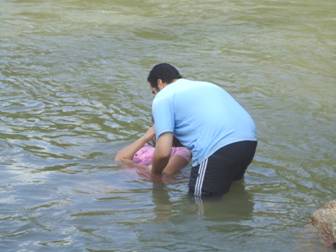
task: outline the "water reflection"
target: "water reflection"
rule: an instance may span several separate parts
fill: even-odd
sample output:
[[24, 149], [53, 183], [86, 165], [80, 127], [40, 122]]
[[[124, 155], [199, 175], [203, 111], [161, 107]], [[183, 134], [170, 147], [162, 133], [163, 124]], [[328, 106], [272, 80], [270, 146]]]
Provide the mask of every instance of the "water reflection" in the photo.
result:
[[170, 199], [169, 193], [169, 189], [167, 187], [164, 183], [153, 183], [153, 187], [152, 194], [153, 203], [154, 221], [157, 223], [168, 221], [172, 217], [173, 213], [173, 204]]
[[196, 218], [201, 218], [216, 223], [231, 222], [235, 222], [239, 223], [240, 220], [247, 220], [252, 218], [253, 210], [254, 208], [253, 195], [245, 189], [245, 185], [243, 181], [240, 181], [233, 184], [229, 193], [225, 194], [223, 197], [213, 198], [207, 198], [203, 199], [198, 197], [191, 196], [185, 192], [185, 196], [183, 196], [177, 200], [171, 199], [170, 190], [165, 183], [153, 183], [153, 189], [152, 194], [154, 206], [153, 210], [155, 214], [155, 221], [160, 222], [168, 221], [173, 217], [177, 215], [188, 215], [192, 214]]
[[254, 204], [253, 201], [253, 195], [245, 190], [245, 184], [241, 181], [240, 181], [233, 184], [229, 192], [221, 198], [210, 199], [193, 198], [194, 202], [198, 207], [198, 214], [202, 216], [208, 220], [219, 221], [237, 221], [251, 218], [253, 211]]
[[[165, 251], [170, 251], [173, 249], [179, 251], [232, 251], [232, 248], [238, 247], [244, 251], [251, 251], [250, 243], [245, 246], [247, 242], [251, 243], [252, 239], [246, 240], [246, 237], [254, 236], [253, 217], [253, 195], [245, 190], [244, 183], [240, 182], [232, 186], [232, 191], [222, 198], [197, 201], [191, 196], [187, 194], [186, 187], [181, 188], [179, 183], [187, 181], [177, 181], [173, 184], [168, 184], [158, 183], [154, 184], [151, 192], [153, 203], [153, 220], [136, 226], [136, 230], [139, 235], [138, 239], [145, 248], [161, 247]], [[244, 246], [241, 246], [244, 239]]]

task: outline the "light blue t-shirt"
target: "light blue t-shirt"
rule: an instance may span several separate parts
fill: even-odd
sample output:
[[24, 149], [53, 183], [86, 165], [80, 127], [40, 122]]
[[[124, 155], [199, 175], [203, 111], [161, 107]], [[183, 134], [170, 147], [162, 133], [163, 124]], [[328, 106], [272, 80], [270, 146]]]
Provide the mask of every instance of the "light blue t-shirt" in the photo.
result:
[[163, 88], [155, 97], [152, 106], [152, 111], [157, 139], [162, 133], [172, 132], [180, 142], [192, 152], [192, 165], [196, 166], [202, 161], [210, 156], [220, 148], [232, 143], [249, 140], [256, 140], [255, 125], [252, 118], [240, 104], [229, 94], [222, 88], [214, 84], [207, 82], [193, 81], [185, 79], [179, 79]]

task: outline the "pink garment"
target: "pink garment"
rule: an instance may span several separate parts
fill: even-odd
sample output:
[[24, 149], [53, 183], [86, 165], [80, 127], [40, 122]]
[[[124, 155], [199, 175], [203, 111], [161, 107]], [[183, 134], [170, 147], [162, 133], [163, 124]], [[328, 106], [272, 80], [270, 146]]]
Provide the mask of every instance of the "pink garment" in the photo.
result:
[[[153, 146], [146, 144], [146, 145], [136, 152], [133, 158], [133, 160], [135, 163], [144, 165], [148, 165], [152, 164], [152, 161], [154, 153], [155, 148]], [[179, 156], [183, 158], [188, 162], [190, 161], [191, 157], [191, 153], [187, 148], [183, 147], [173, 147], [172, 149], [171, 156]]]

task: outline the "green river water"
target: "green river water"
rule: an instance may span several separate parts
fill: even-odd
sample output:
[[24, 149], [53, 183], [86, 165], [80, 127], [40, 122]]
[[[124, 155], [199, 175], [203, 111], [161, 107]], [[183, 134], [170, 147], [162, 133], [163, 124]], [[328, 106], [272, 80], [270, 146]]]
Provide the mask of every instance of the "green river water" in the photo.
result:
[[[336, 197], [336, 6], [336, 0], [253, 0], [249, 1], [149, 0], [0, 0], [0, 251], [87, 251], [91, 252], [124, 251], [330, 251], [321, 245], [319, 239], [308, 224], [311, 213], [323, 203]], [[150, 110], [152, 98], [146, 79], [148, 72], [153, 65], [160, 62], [168, 62], [176, 65], [184, 76], [191, 79], [211, 81], [225, 88], [248, 110], [256, 121], [259, 143], [255, 160], [249, 168], [244, 182], [234, 184], [231, 191], [220, 200], [196, 202], [187, 195], [187, 185], [190, 167], [183, 170], [174, 181], [166, 184], [154, 183], [139, 175], [135, 170], [122, 168], [113, 159], [117, 150], [143, 133], [150, 124]]]

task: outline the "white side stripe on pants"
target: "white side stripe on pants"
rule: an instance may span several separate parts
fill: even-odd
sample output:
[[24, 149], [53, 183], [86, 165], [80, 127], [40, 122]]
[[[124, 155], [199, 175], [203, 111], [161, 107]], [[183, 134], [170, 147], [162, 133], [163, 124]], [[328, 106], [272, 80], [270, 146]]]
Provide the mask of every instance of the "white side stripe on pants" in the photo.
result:
[[200, 181], [200, 176], [204, 162], [205, 161], [202, 161], [199, 166], [198, 172], [196, 173], [198, 173], [195, 185], [194, 194], [195, 196], [199, 195], [199, 194], [198, 190]]
[[207, 166], [208, 159], [204, 159], [206, 160], [202, 161], [199, 167], [197, 179], [195, 185], [194, 195], [197, 196], [201, 196], [202, 194], [202, 187], [204, 179], [204, 177]]

